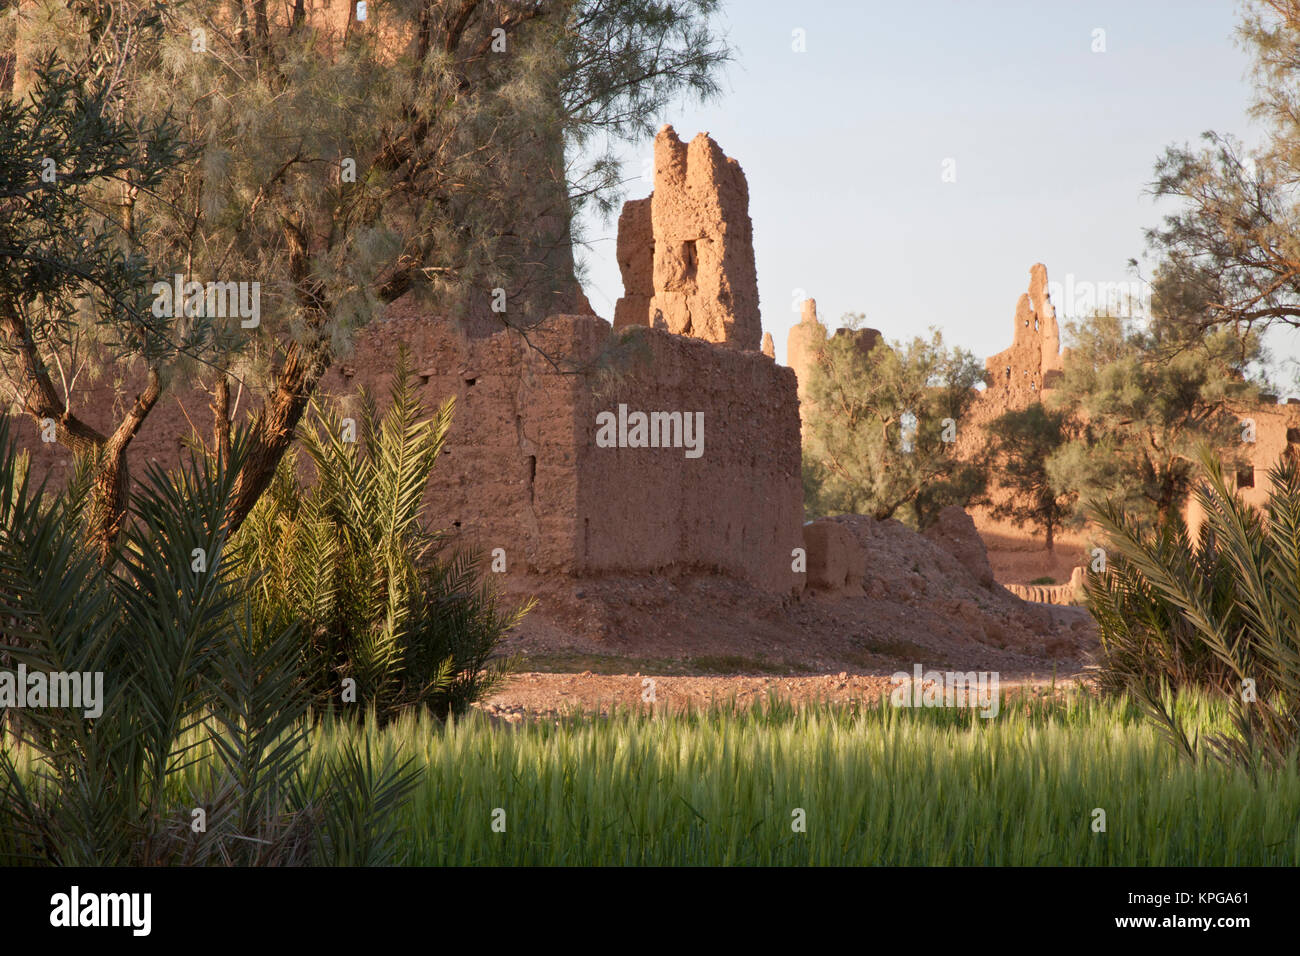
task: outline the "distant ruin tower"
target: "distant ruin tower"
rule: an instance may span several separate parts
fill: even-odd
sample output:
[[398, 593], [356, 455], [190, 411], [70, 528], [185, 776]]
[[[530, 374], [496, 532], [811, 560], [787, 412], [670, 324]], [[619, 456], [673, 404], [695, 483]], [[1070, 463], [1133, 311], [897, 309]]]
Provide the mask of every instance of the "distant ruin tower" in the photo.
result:
[[1044, 389], [1052, 389], [1063, 372], [1059, 328], [1054, 307], [1050, 301], [1046, 267], [1039, 262], [1031, 268], [1029, 291], [1019, 297], [1014, 318], [1013, 342], [1010, 348], [989, 358], [986, 363], [990, 378], [990, 392], [1003, 394], [1009, 406], [1023, 406], [1039, 400]]
[[[818, 318], [815, 299], [805, 299], [802, 304], [800, 323], [792, 327], [787, 337], [787, 365], [796, 372], [798, 394], [802, 407], [807, 405], [807, 386], [811, 372], [818, 359], [819, 354], [828, 342], [828, 331]], [[861, 327], [857, 328], [838, 328], [831, 338], [841, 341], [848, 339], [865, 356], [884, 340], [881, 332], [873, 328]]]
[[792, 327], [788, 333], [786, 357], [788, 366], [795, 371], [797, 379], [797, 392], [801, 405], [806, 401], [806, 385], [813, 365], [827, 338], [827, 331], [818, 318], [815, 299], [805, 299], [802, 304], [800, 323]]
[[627, 201], [620, 217], [617, 254], [626, 292], [615, 308], [615, 329], [644, 325], [745, 350], [759, 350], [762, 333], [746, 179], [739, 164], [726, 156], [706, 132], [684, 145], [670, 125], [663, 126], [655, 138], [654, 190], [649, 199]]

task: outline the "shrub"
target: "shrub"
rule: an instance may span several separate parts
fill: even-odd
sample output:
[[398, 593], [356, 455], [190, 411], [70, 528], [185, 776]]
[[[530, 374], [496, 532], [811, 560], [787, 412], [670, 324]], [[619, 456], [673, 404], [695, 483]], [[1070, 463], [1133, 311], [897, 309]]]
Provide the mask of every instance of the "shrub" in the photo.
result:
[[1206, 517], [1194, 544], [1182, 520], [1173, 515], [1148, 533], [1111, 502], [1092, 509], [1106, 536], [1111, 567], [1108, 573], [1088, 576], [1088, 605], [1099, 623], [1103, 653], [1101, 674], [1105, 685], [1130, 691], [1186, 754], [1198, 754], [1200, 741], [1187, 732], [1173, 705], [1180, 692], [1206, 687], [1229, 697], [1234, 730], [1206, 738], [1211, 754], [1251, 767], [1292, 758], [1300, 741], [1300, 465], [1287, 455], [1268, 474], [1273, 487], [1262, 513], [1241, 501], [1226, 486], [1220, 462], [1208, 452], [1201, 453], [1205, 477], [1194, 493]]
[[[377, 763], [350, 749], [308, 776], [305, 769], [307, 700], [300, 687], [297, 627], [270, 628], [253, 613], [227, 555], [225, 522], [246, 434], [237, 434], [230, 462], [200, 457], [170, 476], [154, 466], [131, 502], [128, 523], [106, 567], [86, 542], [84, 480], [59, 495], [46, 496], [21, 473], [4, 418], [0, 418], [0, 664], [33, 672], [103, 674], [103, 695], [98, 708], [47, 706], [8, 711], [0, 725], [0, 862], [76, 865], [247, 864], [327, 862], [354, 858], [353, 839], [342, 844], [334, 835], [359, 829], [378, 833], [380, 811], [353, 820], [359, 807], [394, 810], [415, 784], [409, 764], [393, 753]], [[387, 859], [383, 840], [363, 844], [372, 863]]]
[[443, 535], [426, 531], [421, 522], [421, 501], [452, 420], [455, 401], [448, 399], [430, 419], [415, 396], [404, 352], [393, 377], [390, 408], [381, 416], [369, 394], [360, 393], [360, 414], [347, 427], [338, 403], [315, 406], [316, 418], [303, 430], [302, 445], [316, 469], [315, 485], [305, 489], [297, 479], [297, 456], [286, 456], [270, 489], [240, 529], [236, 548], [260, 619], [269, 623], [299, 622], [303, 630], [303, 663], [314, 705], [322, 712], [338, 709], [344, 679], [355, 680], [358, 702], [373, 707], [381, 724], [411, 706], [427, 706], [439, 717], [463, 711], [498, 685], [514, 662], [498, 655], [502, 638], [520, 621], [532, 603], [503, 611], [475, 553], [447, 547]]

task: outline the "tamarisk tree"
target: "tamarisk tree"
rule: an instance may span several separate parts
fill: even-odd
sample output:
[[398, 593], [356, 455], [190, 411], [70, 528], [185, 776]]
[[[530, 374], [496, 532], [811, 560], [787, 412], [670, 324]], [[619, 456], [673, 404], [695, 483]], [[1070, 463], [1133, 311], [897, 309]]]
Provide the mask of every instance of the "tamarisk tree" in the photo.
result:
[[130, 169], [130, 218], [142, 242], [142, 289], [180, 274], [186, 283], [258, 283], [260, 312], [255, 327], [185, 306], [180, 328], [160, 329], [176, 359], [158, 387], [200, 386], [211, 393], [214, 446], [224, 449], [244, 395], [251, 415], [249, 448], [236, 480], [228, 521], [236, 529], [267, 486], [326, 370], [352, 346], [353, 334], [406, 295], [434, 320], [456, 323], [471, 335], [508, 327], [524, 335], [547, 314], [589, 310], [577, 282], [572, 251], [574, 210], [591, 201], [607, 207], [616, 191], [618, 168], [599, 142], [647, 133], [648, 118], [680, 94], [711, 95], [728, 52], [707, 25], [717, 0], [536, 0], [378, 0], [357, 20], [357, 5], [180, 0], [163, 5], [134, 0], [41, 0], [20, 23], [20, 76], [48, 50], [67, 52], [84, 48], [85, 5], [117, 24], [155, 17], [162, 26], [110, 47], [118, 57], [121, 110], [130, 116], [173, 117], [194, 161], [174, 165], [160, 181], [144, 166]]
[[[30, 66], [33, 80], [26, 100], [0, 95], [0, 365], [12, 406], [35, 422], [44, 440], [56, 441], [73, 451], [90, 469], [89, 541], [105, 561], [121, 527], [129, 492], [128, 447], [159, 398], [182, 351], [201, 357], [206, 339], [205, 323], [195, 322], [182, 334], [174, 318], [154, 316], [149, 290], [156, 271], [132, 211], [136, 195], [155, 189], [186, 156], [175, 126], [167, 117], [143, 119], [126, 108], [124, 63], [141, 44], [162, 31], [158, 13], [144, 8], [125, 18], [110, 18], [98, 3], [68, 5], [69, 24], [80, 30], [81, 50], [51, 51]], [[92, 358], [114, 367], [100, 374], [129, 373], [142, 387], [106, 432], [90, 425], [72, 409], [72, 392]]]
[[946, 346], [936, 329], [928, 340], [918, 337], [891, 347], [882, 341], [873, 342], [858, 331], [862, 316], [849, 315], [848, 329], [831, 336], [819, 352], [807, 385], [809, 407], [804, 427], [804, 482], [807, 511], [812, 515], [843, 513], [869, 514], [881, 521], [901, 512], [918, 527], [925, 528], [949, 504], [966, 505], [984, 490], [987, 473], [983, 463], [962, 460], [955, 452], [956, 430], [978, 394], [973, 387], [984, 378], [984, 370], [971, 352]]

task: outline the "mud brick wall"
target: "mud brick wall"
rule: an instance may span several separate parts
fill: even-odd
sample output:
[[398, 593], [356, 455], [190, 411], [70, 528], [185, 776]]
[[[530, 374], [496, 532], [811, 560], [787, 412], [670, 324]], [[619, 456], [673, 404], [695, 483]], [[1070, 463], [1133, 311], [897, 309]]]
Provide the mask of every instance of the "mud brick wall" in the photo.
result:
[[654, 191], [649, 199], [628, 201], [620, 218], [617, 253], [626, 293], [616, 306], [615, 327], [642, 325], [745, 350], [760, 350], [762, 334], [747, 181], [737, 160], [727, 157], [707, 133], [699, 133], [689, 144], [682, 142], [670, 124], [661, 128], [654, 142]]
[[[467, 341], [430, 322], [400, 318], [361, 333], [355, 355], [330, 372], [322, 387], [342, 396], [365, 384], [385, 404], [386, 383], [404, 342], [428, 406], [454, 394], [458, 406], [449, 439], [426, 494], [426, 514], [432, 526], [457, 530], [482, 549], [505, 548], [508, 573], [573, 574], [718, 571], [781, 594], [798, 590], [801, 576], [791, 572], [791, 550], [801, 545], [800, 437], [794, 374], [766, 357], [646, 328], [635, 329], [606, 374], [568, 374], [556, 370], [541, 352], [589, 363], [612, 345], [610, 324], [594, 316], [562, 316], [549, 318], [530, 346], [512, 332]], [[623, 403], [630, 411], [704, 413], [704, 443], [701, 457], [687, 459], [684, 448], [597, 447], [597, 415]]]
[[[760, 353], [733, 349], [644, 327], [629, 332], [638, 346], [629, 369], [606, 388], [582, 391], [578, 414], [580, 449], [578, 513], [582, 523], [578, 553], [585, 571], [604, 571], [696, 567], [727, 572], [778, 594], [800, 589], [802, 576], [791, 573], [791, 549], [802, 546], [802, 505], [800, 429], [794, 372]], [[596, 446], [597, 414], [617, 411], [620, 403], [633, 411], [703, 413], [703, 450], [700, 458], [687, 458], [683, 448], [604, 448]]]

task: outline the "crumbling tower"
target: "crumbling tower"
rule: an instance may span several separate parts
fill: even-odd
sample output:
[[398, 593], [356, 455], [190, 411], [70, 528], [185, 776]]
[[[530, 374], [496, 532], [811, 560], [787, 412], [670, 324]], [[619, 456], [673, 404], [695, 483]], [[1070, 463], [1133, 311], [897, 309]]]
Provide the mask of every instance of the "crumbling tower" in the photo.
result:
[[736, 160], [728, 158], [706, 132], [698, 135], [687, 146], [669, 125], [663, 126], [655, 139], [654, 191], [649, 199], [628, 201], [620, 217], [617, 254], [626, 292], [615, 309], [615, 329], [644, 325], [745, 350], [759, 350], [762, 332], [746, 178]]
[[806, 420], [813, 406], [808, 396], [808, 383], [822, 351], [830, 340], [842, 341], [847, 338], [865, 356], [883, 342], [883, 336], [878, 330], [871, 328], [839, 328], [828, 339], [828, 331], [818, 317], [815, 299], [804, 299], [801, 309], [801, 321], [790, 329], [787, 339], [787, 365], [796, 372], [797, 393], [800, 404], [801, 420]]
[[788, 333], [786, 355], [787, 365], [796, 372], [798, 397], [802, 405], [806, 400], [807, 381], [817, 355], [824, 346], [827, 339], [827, 331], [818, 318], [815, 299], [805, 299], [802, 304], [800, 323], [792, 327]]
[[1049, 297], [1046, 267], [1040, 262], [1032, 267], [1029, 291], [1019, 297], [1014, 318], [1013, 343], [1010, 348], [989, 358], [986, 363], [990, 378], [990, 389], [994, 394], [1001, 393], [1009, 407], [1027, 405], [1039, 400], [1044, 389], [1053, 387], [1063, 371], [1059, 329], [1054, 308]]

